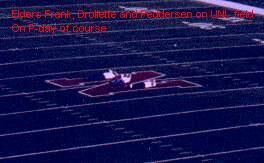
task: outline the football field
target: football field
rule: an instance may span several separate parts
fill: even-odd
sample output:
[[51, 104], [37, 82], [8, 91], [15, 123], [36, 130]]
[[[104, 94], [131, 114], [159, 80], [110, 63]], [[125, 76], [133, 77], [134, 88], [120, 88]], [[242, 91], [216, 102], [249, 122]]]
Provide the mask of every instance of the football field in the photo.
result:
[[[63, 162], [67, 163], [86, 162], [128, 163], [149, 162], [210, 162], [214, 163], [237, 162], [250, 162], [259, 163], [264, 162], [264, 40], [264, 17], [261, 13], [264, 7], [264, 2], [260, 0], [231, 0], [236, 3], [247, 5], [259, 12], [254, 19], [205, 19], [187, 18], [175, 19], [171, 18], [157, 19], [116, 19], [71, 21], [72, 24], [85, 25], [107, 25], [108, 31], [99, 33], [60, 33], [52, 34], [28, 33], [13, 33], [9, 27], [14, 23], [32, 23], [36, 25], [45, 24], [53, 25], [68, 24], [66, 20], [41, 19], [35, 20], [11, 19], [10, 9], [33, 10], [44, 9], [77, 11], [77, 9], [90, 10], [94, 9], [109, 10], [119, 12], [123, 11], [122, 6], [129, 8], [136, 7], [143, 7], [154, 10], [175, 11], [210, 11], [223, 7], [229, 11], [233, 10], [234, 6], [227, 7], [220, 4], [206, 3], [201, 0], [133, 0], [77, 1], [69, 0], [62, 4], [58, 1], [42, 1], [28, 0], [26, 4], [23, 0], [11, 1], [0, 0], [0, 162], [21, 162], [30, 163]], [[197, 87], [178, 87], [120, 92], [99, 97], [90, 97], [79, 92], [91, 88], [104, 81], [102, 74], [110, 69], [123, 73], [150, 71], [163, 74], [162, 79], [171, 79], [195, 83]], [[74, 81], [66, 86], [53, 84], [48, 81], [61, 80]]]

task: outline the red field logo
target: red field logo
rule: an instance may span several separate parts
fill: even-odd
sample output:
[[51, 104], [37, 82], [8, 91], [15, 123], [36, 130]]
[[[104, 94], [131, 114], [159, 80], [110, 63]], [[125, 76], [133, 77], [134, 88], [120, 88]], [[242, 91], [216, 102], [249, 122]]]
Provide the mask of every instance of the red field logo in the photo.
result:
[[109, 70], [109, 72], [103, 73], [104, 79], [100, 81], [88, 81], [82, 78], [75, 78], [71, 79], [67, 78], [63, 78], [48, 80], [45, 81], [48, 83], [62, 88], [71, 87], [82, 87], [87, 86], [87, 88], [78, 92], [83, 95], [91, 97], [98, 97], [114, 95], [114, 94], [121, 93], [140, 91], [147, 91], [164, 89], [177, 88], [182, 88], [180, 89], [189, 88], [201, 87], [201, 85], [185, 80], [170, 78], [171, 79], [163, 78], [165, 75], [161, 73], [154, 71], [142, 71], [134, 72], [126, 74], [119, 74], [115, 71]]

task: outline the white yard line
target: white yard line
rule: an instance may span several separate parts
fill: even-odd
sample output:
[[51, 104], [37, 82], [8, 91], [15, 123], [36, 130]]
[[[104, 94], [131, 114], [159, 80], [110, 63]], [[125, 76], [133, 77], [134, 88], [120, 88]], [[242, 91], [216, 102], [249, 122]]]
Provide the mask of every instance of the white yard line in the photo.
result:
[[[47, 46], [40, 46], [21, 48], [14, 48], [4, 49], [0, 49], [0, 52], [12, 52], [19, 51], [38, 50], [42, 50], [60, 48], [64, 48], [83, 47], [87, 47], [105, 45], [109, 45], [113, 46], [113, 44], [123, 45], [125, 44], [143, 42], [148, 42], [167, 41], [171, 41], [175, 40], [176, 42], [180, 40], [200, 39], [201, 38], [213, 38], [232, 37], [239, 37], [243, 36], [256, 35], [256, 36], [264, 34], [263, 32], [257, 32], [255, 33], [247, 33], [219, 35], [198, 36], [188, 37], [179, 37], [167, 38], [161, 39], [163, 38], [148, 39], [138, 40], [134, 40], [115, 42], [108, 42], [96, 43], [92, 43], [72, 44], [66, 44], [60, 45], [62, 44], [57, 45]], [[8, 64], [13, 64], [11, 63], [0, 63], [0, 66]], [[48, 59], [46, 60], [58, 60], [58, 58]], [[96, 57], [94, 56], [84, 56], [87, 57]], [[70, 57], [70, 59], [73, 59], [73, 57]], [[45, 60], [39, 60], [42, 62]], [[34, 61], [35, 60], [31, 60], [30, 62]], [[20, 63], [18, 62], [12, 62], [15, 63]]]
[[204, 95], [220, 93], [234, 92], [241, 91], [255, 91], [260, 89], [264, 89], [264, 86], [259, 86], [257, 87], [247, 87], [243, 88], [225, 89], [216, 90], [200, 91], [194, 92], [178, 93], [166, 94], [162, 95], [150, 96], [141, 97], [131, 98], [126, 99], [112, 100], [108, 101], [91, 103], [74, 105], [70, 105], [54, 107], [31, 110], [28, 110], [16, 112], [1, 113], [0, 116], [0, 117], [14, 115], [26, 114], [36, 112], [42, 112], [46, 111], [59, 110], [73, 108], [87, 107], [88, 106], [101, 105], [117, 103], [142, 100], [147, 100], [152, 99], [150, 100], [157, 99], [166, 97], [183, 96], [187, 96]]
[[[212, 74], [208, 75], [203, 75], [185, 76], [181, 76], [177, 78], [182, 79], [186, 79], [201, 78], [216, 77], [227, 76], [230, 78], [233, 78], [230, 76], [237, 75], [242, 75], [255, 74], [259, 74], [264, 73], [264, 71], [262, 70], [256, 71], [257, 70], [253, 71], [246, 71], [242, 72], [228, 73]], [[0, 98], [3, 98], [17, 96], [27, 95], [40, 94], [49, 93], [53, 92], [54, 93], [60, 91], [64, 91], [73, 90], [77, 89], [88, 88], [88, 86], [82, 86], [78, 87], [74, 87], [59, 89], [54, 89], [38, 91], [28, 92], [23, 92], [11, 94], [1, 95], [0, 94]], [[166, 78], [169, 79], [171, 78]], [[222, 77], [224, 78], [226, 77]], [[253, 86], [255, 86], [254, 84]]]
[[[152, 115], [146, 116], [134, 117], [130, 118], [116, 119], [105, 121], [96, 122], [88, 123], [84, 123], [72, 125], [68, 125], [55, 127], [39, 129], [23, 131], [16, 132], [10, 133], [1, 133], [0, 136], [1, 137], [13, 136], [18, 135], [30, 134], [43, 132], [47, 132], [51, 131], [67, 129], [72, 128], [87, 127], [91, 126], [108, 124], [117, 123], [127, 122], [132, 121], [136, 121], [149, 119], [160, 118], [176, 116], [199, 113], [208, 112], [226, 111], [229, 110], [240, 110], [245, 109], [243, 110], [250, 109], [259, 109], [256, 107], [263, 107], [264, 105], [264, 104], [260, 103], [262, 104], [244, 105], [230, 106], [224, 107], [210, 108], [204, 109], [190, 110], [186, 111], [169, 113]], [[117, 128], [114, 130], [123, 130], [126, 128]]]
[[184, 157], [180, 157], [172, 159], [163, 160], [155, 161], [155, 163], [173, 162], [175, 161], [197, 159], [201, 158], [199, 159], [201, 159], [209, 157], [219, 156], [224, 155], [237, 153], [253, 151], [264, 150], [264, 146], [258, 146], [260, 147], [255, 147], [239, 149], [227, 151], [218, 152], [214, 153], [200, 154], [189, 156]]
[[[170, 65], [178, 65], [194, 63], [205, 63], [222, 61], [229, 60], [237, 61], [240, 60], [248, 60], [254, 58], [258, 59], [262, 59], [264, 57], [248, 57], [244, 58], [240, 58], [226, 59], [204, 60], [200, 61], [178, 62], [177, 64], [177, 62], [161, 64], [150, 64], [142, 65], [130, 66], [110, 67], [99, 68], [91, 69], [85, 69], [73, 71], [69, 71], [57, 72], [48, 73], [33, 75], [17, 76], [2, 78], [0, 78], [0, 81], [11, 80], [23, 79], [28, 78], [34, 78], [48, 76], [59, 75], [70, 74], [87, 72], [106, 71], [106, 70], [113, 69], [119, 70], [124, 69], [146, 68], [157, 67], [162, 67]], [[248, 45], [246, 46], [241, 46], [221, 47], [215, 47], [209, 49], [223, 49], [229, 48], [248, 47], [259, 47], [264, 45]], [[186, 49], [183, 51], [191, 51], [198, 50], [198, 49], [192, 49], [186, 50]], [[174, 50], [168, 50], [164, 52], [177, 52]], [[153, 54], [158, 53], [162, 53], [162, 51], [158, 51], [160, 52], [152, 52]], [[206, 48], [201, 48], [200, 50], [210, 50]], [[149, 54], [147, 53], [143, 53], [144, 54]], [[139, 53], [139, 54], [143, 54], [141, 53]]]
[[[100, 45], [107, 45], [118, 44], [118, 45], [122, 44], [131, 43], [146, 42], [163, 41], [182, 40], [198, 39], [203, 38], [211, 38], [230, 37], [237, 37], [253, 35], [264, 35], [264, 33], [243, 33], [241, 34], [235, 34], [217, 35], [208, 35], [202, 36], [184, 37], [177, 37], [161, 39], [160, 38], [158, 39], [141, 40], [137, 40], [118, 42], [114, 42], [96, 43], [92, 43], [88, 44], [89, 46]], [[24, 61], [8, 62], [4, 63], [0, 63], [0, 66], [14, 65], [19, 64], [26, 64], [31, 63], [46, 62], [55, 61], [70, 60], [81, 59], [105, 57], [116, 56], [122, 56], [135, 55], [135, 53], [131, 53], [121, 54], [117, 53], [119, 54], [111, 54], [91, 56], [81, 56], [69, 57], [65, 57], [46, 59], [39, 59]]]
[[[128, 66], [112, 67], [108, 67], [92, 69], [85, 69], [73, 71], [69, 71], [57, 72], [40, 74], [34, 75], [16, 76], [10, 77], [0, 78], [0, 81], [11, 80], [23, 79], [28, 78], [34, 78], [48, 76], [59, 75], [70, 74], [79, 73], [88, 72], [105, 71], [111, 69], [118, 69], [116, 70], [127, 69], [144, 68], [159, 67], [157, 66], [162, 67], [170, 65], [179, 65], [193, 63], [205, 63], [219, 61], [224, 61], [227, 59], [218, 59], [214, 60], [199, 61], [183, 62], [177, 62], [161, 64], [150, 64], [146, 65]], [[219, 49], [233, 48], [246, 47], [260, 47], [264, 45], [248, 45], [246, 46], [235, 46], [221, 47], [205, 48], [201, 48], [198, 50], [202, 50]], [[247, 60], [251, 58], [247, 57], [245, 58], [239, 58], [229, 59], [234, 61], [241, 60]], [[172, 50], [167, 50], [164, 52], [176, 52], [178, 51]], [[192, 49], [186, 50], [186, 49], [183, 51], [192, 51], [197, 50], [199, 49]], [[158, 53], [163, 53], [163, 51], [160, 51], [156, 52], [152, 52], [153, 54]], [[261, 59], [264, 57], [252, 57], [257, 59]], [[147, 53], [138, 53], [141, 54], [149, 54]]]
[[224, 0], [194, 0], [197, 1], [202, 2], [215, 5], [228, 8], [234, 9], [236, 10], [247, 11], [251, 12], [253, 10], [255, 15], [256, 14], [259, 15], [264, 16], [264, 9], [262, 8], [257, 7], [243, 4], [235, 2], [228, 1]]
[[[220, 128], [214, 128], [205, 130], [201, 130], [189, 132], [180, 133], [167, 135], [150, 137], [126, 140], [111, 142], [99, 144], [76, 146], [66, 148], [54, 149], [43, 151], [29, 153], [13, 154], [5, 156], [0, 157], [0, 160], [12, 159], [24, 157], [31, 157], [40, 155], [56, 153], [63, 152], [80, 150], [94, 148], [109, 146], [116, 145], [131, 143], [135, 143], [148, 141], [160, 139], [165, 139], [181, 137], [187, 136], [191, 136], [204, 134], [208, 134], [216, 132], [224, 132], [233, 130], [237, 130], [251, 128], [260, 128], [264, 126], [264, 124], [262, 123], [253, 123], [251, 124], [239, 125]], [[204, 156], [200, 155], [199, 154], [199, 158]], [[262, 150], [264, 147], [261, 147]], [[206, 156], [205, 154], [204, 157]]]

